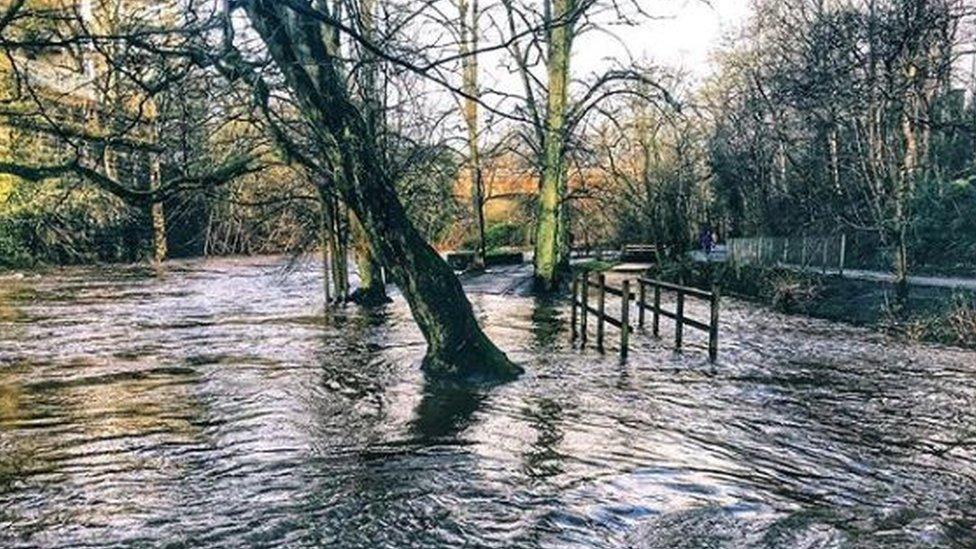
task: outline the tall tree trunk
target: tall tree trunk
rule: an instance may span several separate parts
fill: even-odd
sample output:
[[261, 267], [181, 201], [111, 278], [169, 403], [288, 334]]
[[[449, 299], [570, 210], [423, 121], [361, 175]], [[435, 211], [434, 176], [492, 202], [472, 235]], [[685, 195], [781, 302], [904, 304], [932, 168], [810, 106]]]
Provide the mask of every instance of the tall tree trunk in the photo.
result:
[[908, 89], [902, 108], [902, 129], [904, 145], [901, 176], [897, 180], [894, 199], [895, 205], [893, 224], [896, 248], [894, 267], [896, 294], [900, 306], [907, 306], [909, 291], [909, 267], [908, 232], [911, 214], [910, 210], [916, 184], [920, 154], [918, 133], [919, 99], [916, 92], [918, 74], [914, 66], [906, 70]]
[[[382, 274], [382, 268], [377, 257], [372, 251], [366, 234], [355, 215], [347, 216], [349, 223], [349, 232], [355, 256], [360, 282], [359, 288], [352, 294], [351, 300], [362, 306], [376, 306], [389, 302]], [[375, 140], [385, 125], [385, 113], [381, 106], [380, 93], [378, 88], [380, 64], [380, 60], [370, 52], [364, 51], [363, 55], [364, 61], [356, 69], [356, 77], [369, 132]], [[358, 12], [361, 31], [366, 40], [372, 42], [375, 38], [375, 18], [376, 0], [359, 0], [359, 8]]]
[[341, 174], [337, 185], [346, 202], [359, 219], [372, 247], [401, 289], [428, 344], [424, 369], [442, 375], [510, 377], [522, 372], [483, 333], [459, 282], [450, 268], [414, 227], [397, 196], [391, 176], [384, 168], [374, 137], [370, 133], [362, 113], [352, 102], [340, 66], [341, 53], [323, 36], [326, 31], [320, 22], [296, 13], [280, 3], [272, 0], [247, 0], [244, 5], [252, 24], [267, 46], [270, 55], [285, 77], [311, 127], [316, 128], [324, 152], [322, 160]]
[[548, 36], [548, 102], [544, 142], [542, 174], [540, 188], [536, 230], [534, 267], [537, 287], [545, 291], [552, 291], [558, 286], [560, 269], [566, 256], [563, 250], [567, 244], [568, 229], [565, 206], [567, 182], [565, 158], [566, 120], [571, 47], [573, 31], [571, 20], [574, 0], [551, 0]]
[[[152, 257], [154, 264], [159, 265], [166, 259], [168, 251], [166, 222], [164, 212], [164, 207], [162, 202], [153, 202], [150, 206], [150, 215], [152, 227], [152, 239], [153, 255]], [[150, 189], [153, 190], [159, 187], [161, 180], [161, 163], [157, 154], [153, 153], [150, 158]]]
[[[348, 271], [348, 250], [344, 233], [343, 214], [341, 205], [332, 188], [320, 184], [319, 189], [321, 221], [321, 234], [325, 265], [326, 286], [325, 291], [327, 302], [335, 304], [345, 303], [349, 296]], [[331, 279], [332, 292], [329, 291], [329, 279]]]
[[480, 154], [479, 138], [478, 101], [479, 94], [478, 79], [478, 64], [477, 51], [479, 35], [478, 26], [479, 11], [478, 0], [459, 0], [458, 4], [461, 30], [460, 49], [462, 68], [462, 89], [466, 97], [463, 98], [463, 110], [468, 132], [468, 147], [469, 151], [468, 166], [471, 182], [471, 190], [472, 210], [475, 216], [478, 243], [473, 266], [477, 269], [483, 268], [485, 264], [486, 252], [483, 175]]
[[327, 308], [329, 308], [332, 301], [330, 288], [331, 270], [331, 216], [329, 210], [330, 205], [324, 193], [320, 193], [320, 239], [322, 256], [324, 300]]
[[338, 197], [330, 193], [328, 199], [331, 224], [330, 231], [330, 255], [333, 267], [332, 272], [334, 293], [333, 297], [335, 303], [344, 303], [348, 301], [350, 292], [349, 287], [349, 263], [348, 234], [349, 216]]
[[392, 301], [387, 297], [382, 268], [371, 249], [368, 236], [358, 219], [355, 215], [350, 215], [350, 229], [360, 283], [358, 289], [351, 295], [351, 300], [362, 306], [369, 307], [381, 305]]

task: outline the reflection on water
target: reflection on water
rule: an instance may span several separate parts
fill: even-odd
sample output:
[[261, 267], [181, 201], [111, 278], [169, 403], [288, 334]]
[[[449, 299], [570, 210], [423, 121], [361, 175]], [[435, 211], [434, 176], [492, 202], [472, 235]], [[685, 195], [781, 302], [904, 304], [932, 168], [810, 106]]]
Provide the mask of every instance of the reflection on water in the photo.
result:
[[699, 340], [683, 356], [638, 333], [629, 364], [568, 346], [566, 303], [513, 295], [481, 280], [472, 299], [491, 336], [528, 368], [523, 379], [499, 387], [472, 387], [426, 381], [418, 368], [425, 347], [401, 300], [377, 313], [363, 314], [353, 307], [324, 319], [315, 264], [285, 274], [275, 259], [175, 263], [163, 279], [134, 268], [71, 269], [36, 278], [0, 279], [0, 543], [2, 547], [172, 544], [327, 546], [833, 547], [976, 546], [976, 353], [928, 346], [908, 346], [838, 324], [780, 316], [731, 301], [724, 309], [721, 363], [708, 365]]

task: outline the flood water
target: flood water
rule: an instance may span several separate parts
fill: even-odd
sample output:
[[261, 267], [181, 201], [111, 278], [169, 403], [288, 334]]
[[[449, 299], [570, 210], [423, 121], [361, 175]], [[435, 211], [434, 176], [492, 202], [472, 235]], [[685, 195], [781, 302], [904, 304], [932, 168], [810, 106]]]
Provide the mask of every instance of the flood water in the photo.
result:
[[976, 535], [976, 352], [905, 344], [841, 324], [784, 316], [730, 299], [724, 303], [720, 361], [709, 365], [701, 336], [689, 331], [690, 348], [679, 355], [664, 341], [636, 333], [630, 362], [622, 365], [613, 354], [571, 348], [568, 332], [569, 305], [504, 291], [504, 275], [471, 283], [471, 299], [490, 336], [528, 371], [520, 380], [497, 387], [458, 387], [428, 381], [418, 369], [425, 348], [402, 300], [368, 316], [352, 306], [326, 319], [322, 313], [321, 280], [314, 262], [285, 271], [280, 260], [265, 258], [174, 263], [162, 279], [136, 268], [73, 268], [24, 279], [0, 278], [0, 546], [463, 547], [975, 547]]

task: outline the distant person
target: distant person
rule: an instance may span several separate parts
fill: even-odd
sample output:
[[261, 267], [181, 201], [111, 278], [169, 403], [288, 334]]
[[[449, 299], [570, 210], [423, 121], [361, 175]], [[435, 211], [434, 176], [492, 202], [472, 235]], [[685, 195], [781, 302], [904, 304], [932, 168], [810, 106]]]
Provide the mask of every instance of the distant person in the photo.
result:
[[703, 227], [702, 231], [700, 232], [699, 241], [700, 246], [707, 256], [711, 253], [714, 243], [712, 237], [712, 231], [707, 227]]

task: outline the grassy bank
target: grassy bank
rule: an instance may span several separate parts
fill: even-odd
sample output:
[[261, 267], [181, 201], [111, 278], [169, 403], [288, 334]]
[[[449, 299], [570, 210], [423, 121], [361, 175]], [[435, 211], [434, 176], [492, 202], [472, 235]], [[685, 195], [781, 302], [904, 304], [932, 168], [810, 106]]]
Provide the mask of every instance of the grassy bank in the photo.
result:
[[900, 306], [896, 304], [894, 287], [890, 284], [797, 272], [789, 269], [747, 266], [736, 267], [717, 263], [670, 262], [657, 267], [652, 274], [664, 280], [704, 288], [717, 284], [723, 293], [761, 303], [781, 312], [808, 315], [814, 317], [872, 327], [916, 341], [927, 341], [976, 348], [976, 293], [929, 287], [912, 287], [907, 304]]

